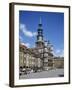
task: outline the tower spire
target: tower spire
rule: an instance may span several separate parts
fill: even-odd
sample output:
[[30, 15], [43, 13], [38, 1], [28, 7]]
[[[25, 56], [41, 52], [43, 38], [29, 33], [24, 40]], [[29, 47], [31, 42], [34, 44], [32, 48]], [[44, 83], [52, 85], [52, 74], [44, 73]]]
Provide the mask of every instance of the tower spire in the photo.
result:
[[40, 25], [42, 23], [41, 16], [40, 17]]
[[43, 36], [43, 31], [41, 18], [40, 16], [39, 21], [37, 33], [37, 39], [36, 46], [39, 47], [43, 47], [44, 43]]

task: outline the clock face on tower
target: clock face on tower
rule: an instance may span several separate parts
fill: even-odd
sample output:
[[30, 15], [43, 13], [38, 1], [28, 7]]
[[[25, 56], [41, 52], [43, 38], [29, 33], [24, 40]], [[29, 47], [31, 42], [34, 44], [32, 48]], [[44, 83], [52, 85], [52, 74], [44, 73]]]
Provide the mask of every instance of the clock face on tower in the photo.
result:
[[37, 41], [42, 41], [42, 37], [40, 36], [39, 35], [39, 40]]

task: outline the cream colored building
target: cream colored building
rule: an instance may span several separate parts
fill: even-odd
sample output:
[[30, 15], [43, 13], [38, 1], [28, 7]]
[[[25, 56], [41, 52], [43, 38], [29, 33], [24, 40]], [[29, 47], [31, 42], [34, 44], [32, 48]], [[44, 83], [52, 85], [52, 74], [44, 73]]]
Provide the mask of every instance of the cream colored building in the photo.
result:
[[38, 53], [36, 54], [35, 52], [23, 45], [20, 45], [19, 56], [19, 66], [22, 67], [27, 67], [31, 68], [36, 67], [41, 67], [41, 59], [39, 58], [39, 54]]
[[64, 68], [64, 57], [54, 57], [53, 66], [53, 68]]

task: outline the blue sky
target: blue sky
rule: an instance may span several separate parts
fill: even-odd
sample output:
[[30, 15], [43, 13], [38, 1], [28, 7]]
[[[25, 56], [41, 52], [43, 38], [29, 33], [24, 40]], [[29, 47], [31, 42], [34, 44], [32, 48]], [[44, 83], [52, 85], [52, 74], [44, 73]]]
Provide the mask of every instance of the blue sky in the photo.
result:
[[26, 45], [28, 47], [34, 47], [35, 45], [36, 39], [36, 35], [38, 27], [38, 25], [40, 21], [40, 16], [41, 18], [41, 19], [43, 27], [44, 39], [47, 40], [51, 40], [49, 41], [53, 44], [54, 50], [55, 55], [61, 56], [62, 55], [63, 57], [64, 51], [64, 13], [49, 12], [43, 12], [29, 11], [19, 11], [19, 30], [20, 28], [19, 33], [19, 39], [21, 43]]

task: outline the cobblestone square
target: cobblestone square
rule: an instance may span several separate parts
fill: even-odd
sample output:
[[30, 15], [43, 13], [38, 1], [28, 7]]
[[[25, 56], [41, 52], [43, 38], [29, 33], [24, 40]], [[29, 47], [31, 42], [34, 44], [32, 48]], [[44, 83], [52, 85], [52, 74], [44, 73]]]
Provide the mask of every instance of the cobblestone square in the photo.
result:
[[20, 79], [32, 79], [35, 78], [33, 79], [38, 78], [48, 78], [59, 77], [63, 77], [64, 75], [64, 69], [54, 69], [52, 70], [44, 71], [35, 73], [31, 73], [26, 75], [22, 75], [21, 74]]

